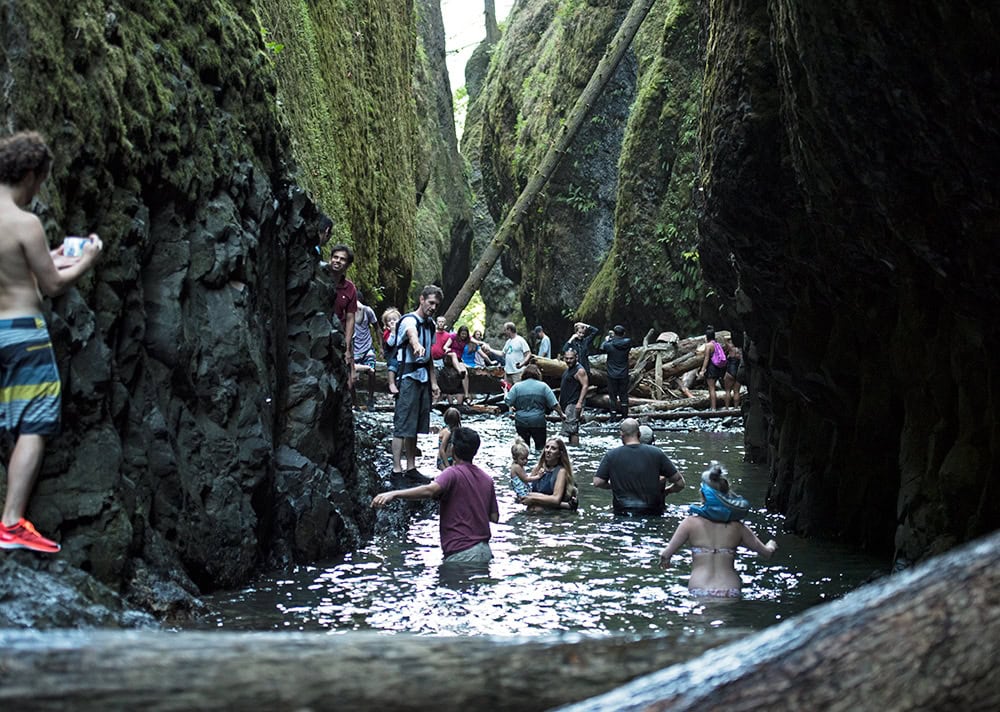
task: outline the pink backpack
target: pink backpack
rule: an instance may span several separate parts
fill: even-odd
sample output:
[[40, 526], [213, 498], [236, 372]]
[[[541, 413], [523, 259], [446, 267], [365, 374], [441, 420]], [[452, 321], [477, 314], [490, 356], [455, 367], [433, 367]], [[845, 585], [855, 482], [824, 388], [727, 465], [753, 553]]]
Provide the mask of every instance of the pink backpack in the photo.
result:
[[717, 366], [720, 367], [725, 365], [727, 361], [727, 357], [721, 345], [717, 341], [713, 341], [714, 346], [711, 358], [712, 363]]

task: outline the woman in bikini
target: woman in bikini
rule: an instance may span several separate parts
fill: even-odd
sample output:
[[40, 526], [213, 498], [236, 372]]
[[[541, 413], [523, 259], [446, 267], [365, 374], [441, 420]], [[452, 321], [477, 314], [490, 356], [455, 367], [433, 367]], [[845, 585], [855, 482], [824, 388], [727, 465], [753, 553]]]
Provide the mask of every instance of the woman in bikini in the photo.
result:
[[683, 520], [668, 544], [660, 554], [660, 568], [668, 569], [672, 557], [685, 543], [689, 544], [692, 554], [692, 570], [688, 585], [690, 594], [698, 597], [729, 598], [741, 598], [741, 580], [735, 569], [734, 563], [739, 545], [752, 550], [769, 559], [778, 546], [772, 538], [765, 545], [740, 519], [749, 507], [745, 499], [731, 494], [725, 470], [719, 463], [713, 461], [709, 469], [702, 476], [701, 491], [704, 504], [691, 506], [692, 515]]

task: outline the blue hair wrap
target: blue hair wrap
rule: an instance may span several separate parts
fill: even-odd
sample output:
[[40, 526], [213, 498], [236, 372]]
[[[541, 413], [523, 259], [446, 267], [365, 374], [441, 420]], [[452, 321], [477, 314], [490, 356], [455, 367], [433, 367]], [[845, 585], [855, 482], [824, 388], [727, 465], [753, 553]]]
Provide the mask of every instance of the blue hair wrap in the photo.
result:
[[703, 481], [700, 490], [705, 500], [704, 504], [689, 506], [689, 513], [717, 522], [726, 523], [734, 520], [739, 521], [746, 515], [750, 508], [749, 502], [741, 496], [732, 494], [723, 494]]

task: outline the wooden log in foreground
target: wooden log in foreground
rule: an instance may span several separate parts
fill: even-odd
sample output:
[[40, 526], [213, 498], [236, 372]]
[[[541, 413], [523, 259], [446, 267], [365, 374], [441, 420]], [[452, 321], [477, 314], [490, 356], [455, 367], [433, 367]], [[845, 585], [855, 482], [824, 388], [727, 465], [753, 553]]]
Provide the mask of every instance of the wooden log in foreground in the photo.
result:
[[[1000, 652], [1000, 533], [996, 533], [937, 557], [909, 571], [886, 578], [766, 630], [707, 653], [698, 658], [635, 681], [611, 693], [565, 708], [574, 712], [653, 710], [760, 710], [779, 711], [822, 710], [826, 712], [861, 710], [1000, 710], [1000, 677], [994, 668]], [[892, 503], [888, 503], [886, 517], [893, 514]]]
[[618, 637], [614, 638], [506, 639], [487, 637], [436, 637], [356, 632], [333, 636], [323, 633], [167, 632], [145, 631], [6, 631], [0, 632], [0, 701], [5, 709], [44, 710], [356, 710], [541, 710], [604, 692], [638, 676], [681, 661], [746, 634], [739, 631], [710, 631], [708, 635], [677, 634], [653, 638]]

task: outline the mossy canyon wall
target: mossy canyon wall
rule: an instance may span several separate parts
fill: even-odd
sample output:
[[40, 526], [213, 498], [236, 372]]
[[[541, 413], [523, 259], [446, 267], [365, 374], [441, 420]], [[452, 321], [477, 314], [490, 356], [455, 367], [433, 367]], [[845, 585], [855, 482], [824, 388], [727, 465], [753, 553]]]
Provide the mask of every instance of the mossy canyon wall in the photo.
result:
[[[57, 160], [37, 207], [54, 242], [66, 234], [101, 233], [106, 250], [93, 275], [54, 303], [49, 318], [64, 382], [64, 433], [51, 441], [29, 512], [39, 526], [65, 544], [60, 557], [154, 608], [158, 598], [239, 585], [263, 565], [331, 557], [354, 546], [371, 524], [369, 500], [376, 483], [371, 461], [355, 462], [356, 439], [342, 359], [343, 335], [330, 329], [329, 284], [317, 271], [316, 223], [322, 209], [335, 219], [334, 236], [355, 246], [357, 283], [405, 305], [413, 268], [415, 111], [413, 97], [416, 19], [411, 1], [355, 0], [326, 3], [251, 1], [78, 3], [25, 0], [1, 6], [3, 110], [7, 130], [36, 128], [49, 138]], [[61, 563], [25, 557], [15, 559], [45, 569]]]
[[[996, 200], [998, 59], [996, 10], [986, 3], [935, 3], [903, 11], [884, 1], [817, 9], [804, 2], [658, 1], [633, 47], [501, 262], [528, 326], [539, 321], [560, 342], [573, 318], [645, 328], [652, 326], [696, 334], [706, 321], [746, 336], [752, 376], [747, 455], [771, 465], [770, 506], [787, 514], [787, 527], [800, 533], [831, 535], [912, 561], [1000, 526], [997, 484], [998, 428], [990, 362], [998, 332], [990, 317], [998, 296], [993, 245], [1000, 231]], [[526, 0], [517, 3], [480, 86], [470, 81], [473, 104], [462, 150], [482, 166], [483, 194], [495, 221], [502, 218], [553, 139], [631, 1], [621, 0]]]

